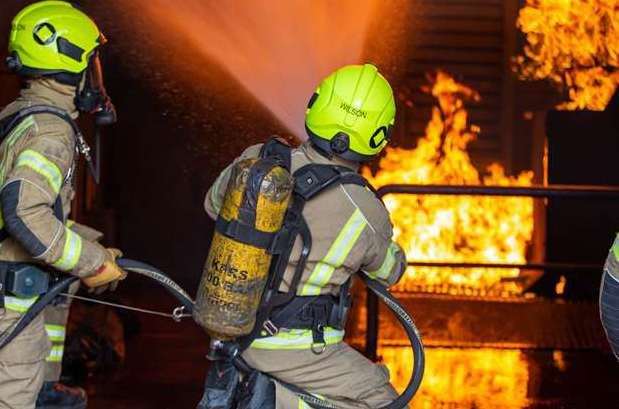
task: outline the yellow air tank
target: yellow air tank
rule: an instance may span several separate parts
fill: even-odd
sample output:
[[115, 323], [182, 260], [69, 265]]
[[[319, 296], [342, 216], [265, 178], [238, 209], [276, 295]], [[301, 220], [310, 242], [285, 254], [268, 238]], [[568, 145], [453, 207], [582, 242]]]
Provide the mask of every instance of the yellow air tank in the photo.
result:
[[247, 159], [238, 162], [234, 165], [216, 225], [214, 236], [204, 268], [197, 296], [193, 315], [196, 322], [202, 326], [213, 339], [229, 340], [249, 334], [255, 325], [257, 311], [268, 278], [272, 256], [267, 250], [269, 238], [281, 229], [290, 200], [293, 188], [293, 181], [289, 172], [269, 159]]

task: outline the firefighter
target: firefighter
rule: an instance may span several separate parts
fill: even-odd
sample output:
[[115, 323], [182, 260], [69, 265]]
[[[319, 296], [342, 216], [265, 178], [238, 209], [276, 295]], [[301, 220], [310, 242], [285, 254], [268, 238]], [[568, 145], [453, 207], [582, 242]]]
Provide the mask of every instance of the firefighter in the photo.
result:
[[[0, 153], [0, 277], [4, 291], [0, 292], [0, 334], [9, 330], [38, 298], [23, 296], [15, 278], [26, 268], [39, 272], [33, 285], [39, 289], [53, 273], [71, 274], [80, 278], [83, 285], [98, 293], [115, 287], [126, 275], [115, 262], [120, 253], [117, 249], [106, 249], [94, 240], [97, 235], [83, 226], [72, 224], [67, 219], [74, 194], [72, 182], [78, 154], [84, 152], [84, 143], [73, 122], [79, 111], [93, 113], [97, 124], [105, 124], [115, 121], [115, 112], [102, 84], [98, 50], [105, 40], [96, 25], [87, 15], [65, 1], [40, 1], [27, 6], [12, 20], [7, 67], [21, 77], [22, 87], [19, 96], [0, 113], [0, 127], [3, 131]], [[0, 350], [0, 408], [20, 409], [33, 408], [46, 376], [46, 360], [60, 362], [67, 308], [52, 324], [46, 326], [42, 313], [11, 342]], [[72, 391], [51, 382], [42, 392], [53, 392], [50, 403], [41, 395], [38, 407], [86, 407], [84, 391]], [[58, 368], [48, 374], [48, 380], [57, 381]], [[32, 111], [34, 106], [41, 110], [37, 113], [21, 116]]]
[[[329, 316], [343, 316], [335, 310], [351, 303], [331, 304], [345, 295], [352, 275], [361, 270], [386, 285], [393, 285], [401, 278], [406, 265], [404, 252], [393, 240], [393, 231], [388, 212], [372, 190], [356, 184], [342, 184], [324, 191], [306, 202], [302, 212], [311, 234], [311, 250], [305, 264], [294, 302], [303, 307], [298, 311], [288, 311], [287, 325], [270, 332], [263, 331], [242, 354], [249, 365], [286, 383], [295, 385], [311, 393], [325, 398], [340, 408], [378, 408], [393, 401], [398, 396], [391, 384], [387, 369], [368, 360], [343, 341], [345, 323], [330, 324]], [[360, 166], [376, 157], [388, 143], [395, 116], [395, 103], [391, 87], [375, 66], [368, 64], [343, 67], [324, 79], [310, 100], [305, 123], [309, 140], [290, 152], [291, 173], [309, 164], [337, 166], [351, 172], [357, 172]], [[205, 210], [211, 218], [216, 219], [221, 208], [233, 165], [222, 172], [206, 195]], [[275, 390], [276, 408], [309, 407], [294, 393], [276, 381], [269, 387]], [[301, 255], [301, 245], [297, 239], [279, 291], [287, 291]], [[245, 150], [235, 162], [261, 156], [262, 145], [254, 145]], [[294, 323], [303, 321], [303, 314], [316, 318], [319, 311], [326, 311], [310, 329], [302, 325], [296, 328]], [[209, 407], [206, 394], [199, 407]], [[311, 303], [303, 302], [315, 296]]]
[[611, 348], [616, 358], [619, 360], [619, 235], [615, 240], [609, 252], [604, 268], [600, 294], [600, 308], [602, 323], [606, 332]]

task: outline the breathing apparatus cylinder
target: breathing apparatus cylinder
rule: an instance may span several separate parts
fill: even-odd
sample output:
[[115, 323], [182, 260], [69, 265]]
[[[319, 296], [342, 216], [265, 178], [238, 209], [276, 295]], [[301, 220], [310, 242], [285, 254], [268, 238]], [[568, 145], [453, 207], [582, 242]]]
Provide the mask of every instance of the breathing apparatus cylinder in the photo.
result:
[[269, 251], [274, 235], [281, 229], [290, 200], [293, 188], [293, 181], [289, 172], [271, 159], [246, 159], [238, 162], [233, 166], [222, 206], [217, 221], [214, 235], [199, 287], [193, 314], [195, 321], [202, 326], [213, 339], [225, 341], [246, 335], [252, 331], [263, 292], [268, 279], [272, 257]]

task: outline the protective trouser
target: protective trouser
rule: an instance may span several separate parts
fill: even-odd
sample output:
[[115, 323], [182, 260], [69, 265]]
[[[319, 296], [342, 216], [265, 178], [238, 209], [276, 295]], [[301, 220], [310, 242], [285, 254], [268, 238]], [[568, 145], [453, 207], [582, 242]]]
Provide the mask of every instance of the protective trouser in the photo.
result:
[[[325, 398], [342, 409], [357, 409], [361, 408], [374, 409], [387, 405], [397, 398], [398, 394], [390, 384], [388, 370], [382, 365], [374, 364], [344, 342], [329, 345], [320, 355], [308, 349], [296, 350], [270, 350], [250, 348], [242, 355], [250, 366], [273, 376], [281, 381], [295, 385], [319, 397]], [[296, 394], [276, 382], [275, 387], [276, 409], [309, 408]]]
[[[45, 360], [51, 348], [51, 344], [45, 331], [43, 315], [40, 315], [9, 344], [0, 351], [0, 409], [31, 409], [35, 407], [36, 398], [44, 382]], [[4, 331], [20, 318], [22, 313], [8, 309], [0, 309], [0, 332]]]
[[612, 247], [605, 264], [600, 293], [600, 310], [602, 323], [607, 334], [610, 345], [617, 359], [619, 359], [619, 236], [615, 241]]
[[[45, 327], [48, 337], [52, 344], [50, 354], [46, 357], [45, 374], [45, 382], [59, 382], [61, 374], [66, 335], [66, 328], [70, 310], [71, 298], [65, 297], [61, 297], [54, 303], [46, 307], [44, 313]], [[79, 282], [77, 282], [69, 288], [68, 294], [75, 294], [79, 288]]]

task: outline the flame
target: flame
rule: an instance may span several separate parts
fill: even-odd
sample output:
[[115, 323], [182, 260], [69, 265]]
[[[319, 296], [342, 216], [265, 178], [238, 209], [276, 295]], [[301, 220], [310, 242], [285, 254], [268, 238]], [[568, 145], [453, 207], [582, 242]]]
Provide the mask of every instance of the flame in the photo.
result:
[[[408, 260], [421, 261], [479, 262], [496, 263], [525, 263], [527, 246], [533, 235], [533, 200], [528, 198], [504, 198], [475, 196], [389, 195], [384, 198], [394, 224], [394, 238], [406, 252]], [[457, 82], [447, 74], [439, 71], [433, 80], [433, 85], [424, 89], [438, 100], [426, 129], [426, 135], [419, 140], [416, 149], [388, 148], [385, 156], [381, 159], [377, 173], [373, 175], [369, 169], [363, 169], [364, 176], [377, 187], [395, 183], [416, 184], [489, 185], [531, 185], [532, 172], [524, 172], [516, 177], [506, 176], [503, 168], [498, 164], [493, 164], [487, 168], [488, 173], [482, 176], [473, 165], [466, 149], [480, 131], [479, 127], [468, 124], [468, 115], [463, 103], [465, 99], [477, 101], [481, 98], [476, 91]], [[519, 269], [465, 269], [408, 267], [404, 277], [395, 289], [402, 291], [423, 291], [486, 295], [507, 295], [521, 293], [521, 288], [515, 279], [519, 274]]]
[[560, 88], [568, 90], [569, 101], [558, 106], [558, 108], [572, 110], [579, 109], [604, 110], [619, 83], [619, 3], [615, 0], [527, 0], [526, 5], [520, 11], [517, 25], [525, 35], [527, 43], [524, 48], [524, 54], [515, 58], [516, 68], [522, 78], [530, 80], [548, 79]]
[[[527, 407], [527, 395], [529, 379], [529, 365], [524, 354], [520, 350], [482, 349], [456, 349], [432, 348], [426, 350], [426, 367], [423, 383], [413, 402], [413, 408], [466, 407], [482, 409], [499, 408], [520, 408]], [[402, 347], [381, 347], [379, 352], [390, 372], [392, 385], [401, 392], [408, 383], [412, 369], [413, 358], [411, 349]]]

